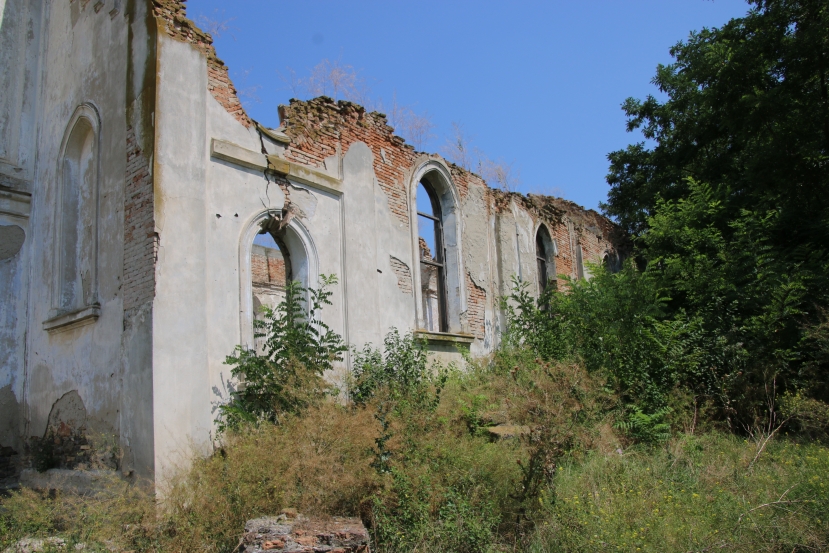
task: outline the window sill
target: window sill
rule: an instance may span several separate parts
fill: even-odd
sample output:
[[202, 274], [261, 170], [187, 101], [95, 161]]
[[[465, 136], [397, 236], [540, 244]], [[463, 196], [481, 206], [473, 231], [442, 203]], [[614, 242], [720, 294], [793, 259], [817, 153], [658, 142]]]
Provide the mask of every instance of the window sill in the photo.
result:
[[438, 344], [447, 345], [449, 344], [469, 346], [475, 339], [474, 335], [440, 332], [435, 332], [424, 330], [417, 330], [413, 333], [416, 338], [423, 339], [430, 344]]
[[65, 330], [94, 323], [100, 316], [100, 304], [95, 304], [68, 312], [64, 312], [43, 322], [43, 329], [49, 332], [53, 332]]

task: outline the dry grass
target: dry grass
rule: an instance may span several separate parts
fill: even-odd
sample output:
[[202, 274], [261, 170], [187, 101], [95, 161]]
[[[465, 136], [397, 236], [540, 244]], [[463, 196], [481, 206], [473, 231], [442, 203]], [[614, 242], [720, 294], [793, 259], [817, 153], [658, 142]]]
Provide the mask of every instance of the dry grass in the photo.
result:
[[[748, 467], [756, 453], [755, 443], [712, 431], [697, 436], [688, 431], [653, 449], [634, 447], [612, 427], [618, 404], [601, 383], [575, 364], [555, 365], [520, 356], [501, 355], [491, 364], [451, 378], [434, 408], [403, 401], [390, 410], [381, 396], [362, 408], [325, 402], [277, 426], [267, 425], [224, 436], [224, 445], [209, 458], [198, 460], [168, 488], [160, 505], [153, 496], [114, 478], [106, 493], [92, 498], [63, 493], [50, 497], [26, 490], [0, 501], [0, 551], [21, 538], [61, 536], [70, 547], [85, 542], [88, 551], [233, 552], [247, 520], [291, 507], [311, 515], [358, 515], [371, 524], [375, 551], [447, 551], [468, 552], [505, 550], [558, 551], [700, 551], [723, 548], [739, 551], [820, 551], [829, 548], [829, 449], [816, 443], [797, 444], [784, 436], [773, 439], [750, 471]], [[523, 439], [491, 443], [485, 427], [495, 421], [529, 426], [533, 434]], [[387, 472], [376, 470], [380, 449], [389, 457]], [[683, 419], [678, 428], [694, 428]], [[387, 430], [378, 422], [384, 412]], [[382, 434], [387, 438], [381, 448], [377, 441]]]

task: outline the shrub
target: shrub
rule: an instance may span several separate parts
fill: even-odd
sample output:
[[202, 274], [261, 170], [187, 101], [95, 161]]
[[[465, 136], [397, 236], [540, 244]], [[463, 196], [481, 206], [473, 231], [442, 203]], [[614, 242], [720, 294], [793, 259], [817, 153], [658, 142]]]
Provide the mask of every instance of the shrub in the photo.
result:
[[325, 288], [336, 283], [336, 277], [322, 275], [322, 288], [307, 290], [296, 281], [289, 282], [286, 287], [284, 300], [274, 309], [263, 306], [264, 320], [254, 320], [255, 338], [265, 338], [261, 351], [239, 345], [233, 354], [227, 357], [226, 364], [230, 365], [232, 376], [243, 382], [227, 404], [220, 406], [219, 431], [238, 426], [242, 423], [255, 423], [261, 420], [275, 423], [288, 414], [295, 414], [319, 401], [328, 392], [329, 386], [321, 376], [333, 367], [334, 362], [341, 360], [346, 347], [341, 336], [330, 329], [318, 316], [324, 305], [330, 305], [331, 292]]

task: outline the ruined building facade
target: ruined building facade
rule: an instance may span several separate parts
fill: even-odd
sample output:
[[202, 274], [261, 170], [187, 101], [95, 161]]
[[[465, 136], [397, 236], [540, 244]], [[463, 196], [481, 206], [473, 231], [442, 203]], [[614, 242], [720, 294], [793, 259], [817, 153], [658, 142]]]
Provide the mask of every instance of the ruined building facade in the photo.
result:
[[[612, 224], [596, 213], [559, 199], [505, 193], [488, 187], [481, 178], [434, 155], [416, 151], [388, 127], [385, 115], [323, 97], [280, 107], [279, 121], [266, 128], [248, 118], [208, 37], [185, 18], [183, 5], [175, 0], [3, 0], [0, 33], [0, 359], [0, 443], [5, 461], [52, 430], [67, 440], [79, 434], [110, 436], [119, 447], [118, 468], [125, 473], [162, 478], [194, 452], [207, 451], [212, 443], [217, 405], [226, 400], [232, 384], [224, 360], [237, 344], [253, 345], [252, 321], [261, 305], [278, 303], [288, 278], [316, 287], [321, 273], [339, 277], [323, 319], [352, 345], [379, 344], [392, 327], [424, 336], [435, 356], [460, 361], [459, 348], [478, 356], [494, 351], [505, 324], [499, 303], [516, 275], [534, 290], [556, 285], [556, 275], [584, 278], [588, 261], [617, 263]], [[71, 450], [62, 462], [72, 466]]]

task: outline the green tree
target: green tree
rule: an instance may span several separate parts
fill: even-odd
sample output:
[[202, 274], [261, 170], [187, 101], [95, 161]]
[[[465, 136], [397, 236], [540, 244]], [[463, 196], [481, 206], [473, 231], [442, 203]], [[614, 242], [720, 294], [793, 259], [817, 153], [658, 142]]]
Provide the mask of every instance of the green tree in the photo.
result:
[[748, 417], [767, 408], [769, 386], [803, 389], [826, 399], [827, 387], [825, 341], [814, 338], [824, 332], [829, 283], [829, 0], [753, 0], [747, 14], [718, 28], [696, 32], [670, 49], [676, 63], [658, 67], [654, 82], [667, 99], [627, 100], [623, 105], [630, 131], [639, 129], [647, 140], [610, 154], [609, 199], [603, 209], [636, 238], [637, 255], [647, 266], [645, 273], [666, 298], [664, 322], [682, 313], [700, 324], [702, 334], [719, 338], [716, 355], [707, 355], [705, 365], [707, 391], [719, 396], [728, 412]]

